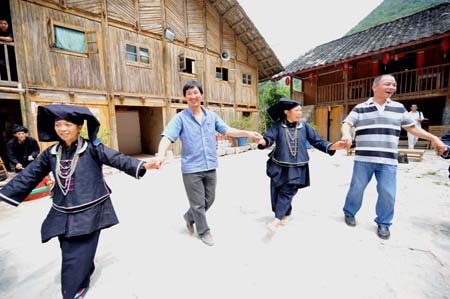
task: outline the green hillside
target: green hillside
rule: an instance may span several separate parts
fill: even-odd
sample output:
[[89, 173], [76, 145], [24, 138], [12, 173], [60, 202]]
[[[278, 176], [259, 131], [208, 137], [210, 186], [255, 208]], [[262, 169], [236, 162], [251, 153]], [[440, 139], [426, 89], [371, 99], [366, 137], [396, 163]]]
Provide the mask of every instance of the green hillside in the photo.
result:
[[354, 28], [349, 31], [346, 35], [349, 35], [383, 23], [389, 22], [396, 19], [415, 13], [419, 11], [427, 9], [438, 4], [446, 2], [450, 2], [449, 0], [385, 0], [377, 7], [366, 17], [357, 24]]

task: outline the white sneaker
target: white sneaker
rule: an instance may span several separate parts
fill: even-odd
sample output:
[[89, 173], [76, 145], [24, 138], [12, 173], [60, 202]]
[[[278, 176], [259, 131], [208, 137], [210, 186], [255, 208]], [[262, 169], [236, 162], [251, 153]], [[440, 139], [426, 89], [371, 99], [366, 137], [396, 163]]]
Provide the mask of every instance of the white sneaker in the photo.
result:
[[201, 241], [207, 245], [209, 246], [213, 246], [214, 244], [214, 240], [210, 232], [208, 232], [200, 236]]

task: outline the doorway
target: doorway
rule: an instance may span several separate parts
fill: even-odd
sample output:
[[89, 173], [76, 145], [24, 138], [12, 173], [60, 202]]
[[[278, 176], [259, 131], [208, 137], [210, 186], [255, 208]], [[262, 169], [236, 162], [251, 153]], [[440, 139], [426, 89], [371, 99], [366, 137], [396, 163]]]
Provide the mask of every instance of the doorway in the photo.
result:
[[161, 107], [141, 107], [121, 106], [116, 108], [117, 134], [119, 150], [128, 155], [147, 154], [152, 155], [157, 152], [159, 143], [163, 129], [163, 111]]

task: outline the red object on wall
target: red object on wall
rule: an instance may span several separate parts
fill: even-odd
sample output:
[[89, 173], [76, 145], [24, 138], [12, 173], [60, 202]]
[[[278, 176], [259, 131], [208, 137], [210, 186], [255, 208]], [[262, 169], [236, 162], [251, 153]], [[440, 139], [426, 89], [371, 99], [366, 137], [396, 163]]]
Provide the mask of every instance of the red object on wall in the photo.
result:
[[390, 59], [390, 54], [386, 52], [384, 54], [383, 52], [382, 59], [382, 63], [385, 65], [389, 63]]
[[288, 87], [290, 84], [290, 77], [286, 77], [285, 79], [285, 83]]
[[309, 76], [309, 80], [313, 81], [315, 79], [315, 75], [314, 72], [310, 72]]
[[348, 70], [349, 72], [350, 66], [348, 62], [345, 62], [343, 65], [343, 72], [346, 72], [347, 74]]
[[441, 42], [441, 50], [443, 51], [444, 57], [445, 59], [446, 57], [447, 51], [450, 47], [450, 42], [449, 37], [445, 37]]
[[379, 74], [379, 61], [377, 60], [378, 61], [373, 61], [372, 64], [372, 76], [378, 76]]
[[447, 51], [450, 47], [450, 41], [448, 37], [446, 37], [442, 39], [441, 44], [441, 48], [443, 51]]
[[424, 55], [424, 51], [419, 51], [421, 52], [417, 52], [416, 61], [416, 68], [420, 68], [424, 67], [424, 59], [425, 59]]
[[405, 57], [405, 53], [397, 53], [399, 54], [395, 54], [394, 57], [394, 61], [396, 61], [400, 59]]

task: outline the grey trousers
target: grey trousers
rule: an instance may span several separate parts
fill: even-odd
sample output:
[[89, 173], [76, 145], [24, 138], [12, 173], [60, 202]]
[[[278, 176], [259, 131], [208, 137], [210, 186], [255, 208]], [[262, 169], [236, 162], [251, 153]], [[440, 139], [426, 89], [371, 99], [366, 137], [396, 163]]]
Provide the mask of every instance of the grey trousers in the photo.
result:
[[210, 230], [207, 223], [206, 216], [206, 212], [212, 205], [215, 199], [215, 192], [217, 179], [216, 176], [216, 170], [211, 170], [202, 172], [183, 174], [183, 180], [190, 206], [189, 210], [185, 214], [188, 219], [191, 223], [195, 223], [198, 235], [202, 235], [206, 233]]

